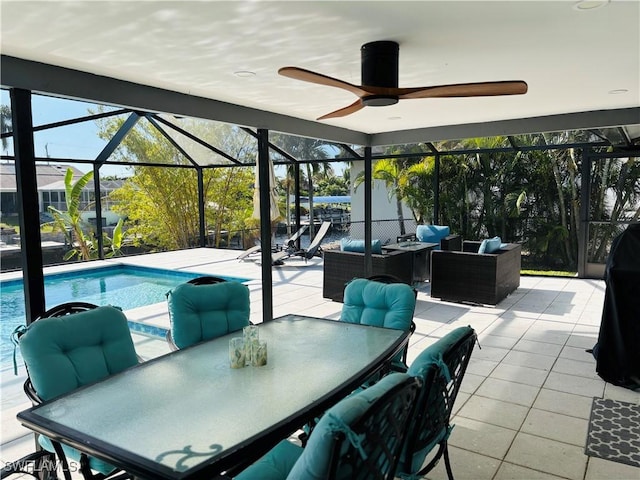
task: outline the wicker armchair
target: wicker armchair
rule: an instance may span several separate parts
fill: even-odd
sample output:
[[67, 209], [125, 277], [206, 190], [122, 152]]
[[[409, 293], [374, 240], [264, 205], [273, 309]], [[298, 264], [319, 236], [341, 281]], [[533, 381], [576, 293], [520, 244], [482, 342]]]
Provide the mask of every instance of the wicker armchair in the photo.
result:
[[[335, 250], [326, 250], [324, 254], [323, 283], [323, 297], [342, 302], [346, 283], [355, 278], [364, 278], [364, 253]], [[397, 250], [379, 254], [372, 254], [372, 275], [391, 275], [396, 277], [404, 283], [411, 285], [413, 269], [412, 265], [413, 257], [411, 252]]]
[[485, 254], [477, 254], [481, 242], [471, 241], [463, 241], [463, 251], [433, 251], [431, 258], [431, 296], [445, 300], [496, 305], [508, 295], [518, 288], [520, 281], [521, 255], [521, 246], [517, 244], [506, 244], [499, 250], [493, 253]]

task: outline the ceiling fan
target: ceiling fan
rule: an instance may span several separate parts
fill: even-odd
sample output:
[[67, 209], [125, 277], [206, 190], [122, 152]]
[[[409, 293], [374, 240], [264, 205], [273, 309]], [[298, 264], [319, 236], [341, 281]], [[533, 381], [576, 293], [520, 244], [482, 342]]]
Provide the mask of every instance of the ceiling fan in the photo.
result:
[[317, 120], [341, 117], [354, 113], [367, 106], [386, 106], [395, 104], [400, 100], [445, 97], [465, 97], [510, 95], [523, 94], [527, 92], [527, 83], [523, 81], [500, 81], [446, 85], [426, 87], [398, 88], [398, 72], [399, 44], [393, 41], [376, 41], [365, 44], [361, 47], [361, 73], [362, 85], [356, 85], [328, 76], [301, 68], [288, 66], [279, 69], [278, 74], [291, 78], [317, 84], [341, 88], [351, 92], [360, 97], [353, 104], [321, 116]]

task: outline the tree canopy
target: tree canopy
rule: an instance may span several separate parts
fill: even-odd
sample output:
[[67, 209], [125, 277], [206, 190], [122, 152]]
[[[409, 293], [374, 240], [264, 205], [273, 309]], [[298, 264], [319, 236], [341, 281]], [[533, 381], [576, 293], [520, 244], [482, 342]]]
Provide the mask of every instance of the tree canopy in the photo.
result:
[[[153, 124], [142, 119], [124, 138], [120, 148], [114, 152], [114, 158], [132, 162], [158, 164], [158, 167], [143, 165], [133, 167], [133, 176], [127, 179], [122, 187], [111, 194], [116, 204], [114, 210], [126, 217], [128, 230], [135, 242], [159, 249], [177, 249], [193, 247], [199, 244], [198, 168], [202, 169], [205, 214], [207, 229], [215, 232], [239, 230], [243, 228], [245, 219], [252, 215], [253, 169], [245, 167], [197, 168]], [[188, 126], [199, 137], [235, 157], [246, 159], [256, 151], [248, 136], [239, 134], [237, 128], [225, 124], [193, 122]], [[111, 118], [100, 123], [100, 137], [111, 138], [124, 122], [123, 118]], [[215, 241], [221, 242], [218, 234]]]

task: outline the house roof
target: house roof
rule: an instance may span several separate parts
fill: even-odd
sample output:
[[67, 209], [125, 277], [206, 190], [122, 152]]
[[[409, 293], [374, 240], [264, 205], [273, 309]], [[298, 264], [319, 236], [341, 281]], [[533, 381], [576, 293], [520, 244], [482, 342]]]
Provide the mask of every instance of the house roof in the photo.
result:
[[[72, 165], [50, 164], [36, 164], [36, 173], [38, 190], [42, 191], [46, 190], [51, 191], [65, 191], [64, 177], [68, 168], [72, 169], [74, 175], [74, 179], [81, 177], [84, 173]], [[0, 192], [16, 192], [16, 175], [13, 162], [4, 162], [0, 164]], [[101, 180], [101, 191], [112, 190], [121, 186], [124, 180]], [[85, 188], [89, 190], [93, 190], [93, 182], [90, 182]]]
[[[2, 84], [77, 98], [215, 120], [362, 145], [376, 145], [581, 128], [625, 126], [630, 137], [640, 137], [640, 5], [638, 1], [524, 1], [367, 1], [319, 2], [250, 1], [204, 2], [2, 2]], [[365, 108], [349, 116], [317, 122], [316, 117], [348, 105], [356, 99], [350, 91], [285, 78], [277, 73], [280, 67], [293, 65], [360, 85], [360, 46], [376, 40], [392, 40], [400, 43], [399, 86], [406, 87], [524, 79], [529, 86], [526, 95], [491, 97], [402, 100], [394, 106]]]

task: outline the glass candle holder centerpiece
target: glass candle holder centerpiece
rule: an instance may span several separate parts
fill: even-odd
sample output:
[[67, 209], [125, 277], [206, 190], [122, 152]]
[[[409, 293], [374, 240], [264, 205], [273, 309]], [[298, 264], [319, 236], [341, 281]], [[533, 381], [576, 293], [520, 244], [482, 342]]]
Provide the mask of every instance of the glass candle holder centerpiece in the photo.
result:
[[253, 325], [250, 325], [243, 328], [243, 336], [245, 348], [245, 360], [248, 365], [253, 365], [253, 354], [256, 349], [259, 342], [259, 330], [257, 326]]
[[258, 341], [253, 345], [252, 349], [252, 353], [251, 366], [263, 366], [267, 364], [267, 342], [263, 341]]
[[241, 337], [235, 337], [230, 339], [229, 344], [229, 359], [231, 368], [243, 368], [246, 363], [246, 351], [244, 339]]

